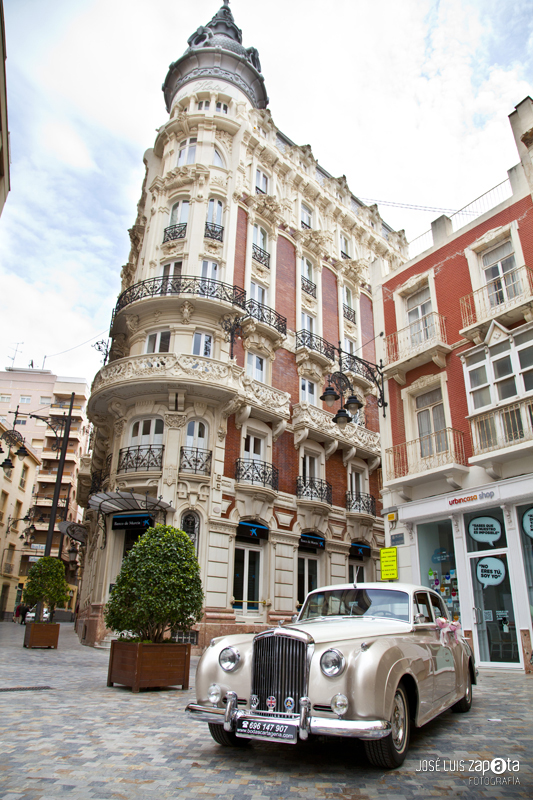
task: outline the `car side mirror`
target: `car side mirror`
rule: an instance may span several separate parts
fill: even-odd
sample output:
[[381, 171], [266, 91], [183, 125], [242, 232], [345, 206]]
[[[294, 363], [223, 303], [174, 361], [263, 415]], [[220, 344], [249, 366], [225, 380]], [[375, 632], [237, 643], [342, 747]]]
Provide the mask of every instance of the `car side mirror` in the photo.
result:
[[422, 613], [418, 613], [414, 615], [414, 622], [415, 624], [419, 624], [425, 622], [426, 616]]

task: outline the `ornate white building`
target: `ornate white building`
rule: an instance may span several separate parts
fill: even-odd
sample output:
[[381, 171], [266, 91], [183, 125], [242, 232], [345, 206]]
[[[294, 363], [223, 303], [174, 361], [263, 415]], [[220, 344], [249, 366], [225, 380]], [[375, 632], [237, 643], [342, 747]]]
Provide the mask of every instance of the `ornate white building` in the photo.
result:
[[[373, 321], [368, 266], [377, 259], [385, 259], [391, 269], [404, 261], [405, 239], [383, 223], [375, 206], [367, 207], [352, 194], [344, 177], [334, 178], [315, 161], [310, 146], [297, 146], [277, 129], [271, 115], [257, 50], [245, 46], [226, 1], [211, 21], [188, 38], [189, 49], [170, 68], [163, 87], [169, 117], [145, 156], [146, 173], [131, 239], [131, 256], [122, 271], [122, 290], [112, 316], [110, 360], [95, 377], [88, 411], [96, 431], [92, 463], [81, 476], [80, 495], [87, 502], [89, 523], [78, 630], [82, 641], [92, 645], [106, 637], [102, 612], [126, 551], [146, 523], [164, 521], [186, 530], [196, 542], [205, 592], [205, 617], [197, 627], [199, 645], [229, 629], [254, 630], [292, 615], [308, 589], [320, 583], [342, 582], [357, 573], [373, 579], [384, 527], [376, 511], [380, 471], [379, 411], [380, 375], [368, 362], [375, 362]], [[320, 398], [329, 374], [339, 370], [339, 354], [352, 391], [364, 408], [343, 428]]]

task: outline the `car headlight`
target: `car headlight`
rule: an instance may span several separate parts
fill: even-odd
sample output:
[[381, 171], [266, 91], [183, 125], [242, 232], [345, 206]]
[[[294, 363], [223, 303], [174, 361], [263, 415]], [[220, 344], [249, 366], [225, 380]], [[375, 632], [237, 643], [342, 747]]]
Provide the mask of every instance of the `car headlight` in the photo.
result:
[[220, 701], [222, 697], [222, 691], [220, 687], [216, 684], [212, 684], [209, 688], [207, 692], [207, 697], [209, 702], [216, 706]]
[[320, 667], [324, 675], [331, 677], [339, 675], [344, 671], [345, 665], [345, 659], [342, 653], [335, 649], [331, 649], [324, 652], [320, 660]]
[[348, 698], [343, 694], [338, 693], [331, 700], [330, 704], [333, 712], [339, 716], [343, 716], [347, 712], [348, 708]]
[[232, 647], [228, 647], [223, 649], [219, 655], [219, 663], [223, 670], [227, 672], [233, 671], [237, 666], [240, 660], [240, 655], [239, 651]]

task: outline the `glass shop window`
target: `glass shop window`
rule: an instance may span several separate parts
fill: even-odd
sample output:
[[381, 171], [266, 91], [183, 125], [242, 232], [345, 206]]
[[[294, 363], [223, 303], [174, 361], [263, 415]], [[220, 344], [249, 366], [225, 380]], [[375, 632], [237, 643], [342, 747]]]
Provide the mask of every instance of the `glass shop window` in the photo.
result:
[[443, 520], [417, 525], [421, 583], [437, 591], [440, 595], [447, 609], [449, 616], [455, 620], [460, 620], [461, 614], [452, 524], [450, 520]]

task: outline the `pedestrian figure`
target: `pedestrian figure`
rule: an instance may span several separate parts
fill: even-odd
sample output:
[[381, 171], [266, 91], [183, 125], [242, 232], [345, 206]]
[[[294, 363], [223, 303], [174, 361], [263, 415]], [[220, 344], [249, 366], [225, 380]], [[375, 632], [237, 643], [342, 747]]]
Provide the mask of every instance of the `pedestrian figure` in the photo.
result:
[[22, 625], [26, 625], [26, 616], [30, 608], [28, 605], [23, 604], [21, 607], [20, 611], [21, 623]]
[[13, 620], [15, 623], [19, 623], [20, 621], [20, 615], [21, 605], [19, 602], [19, 604], [16, 608]]

